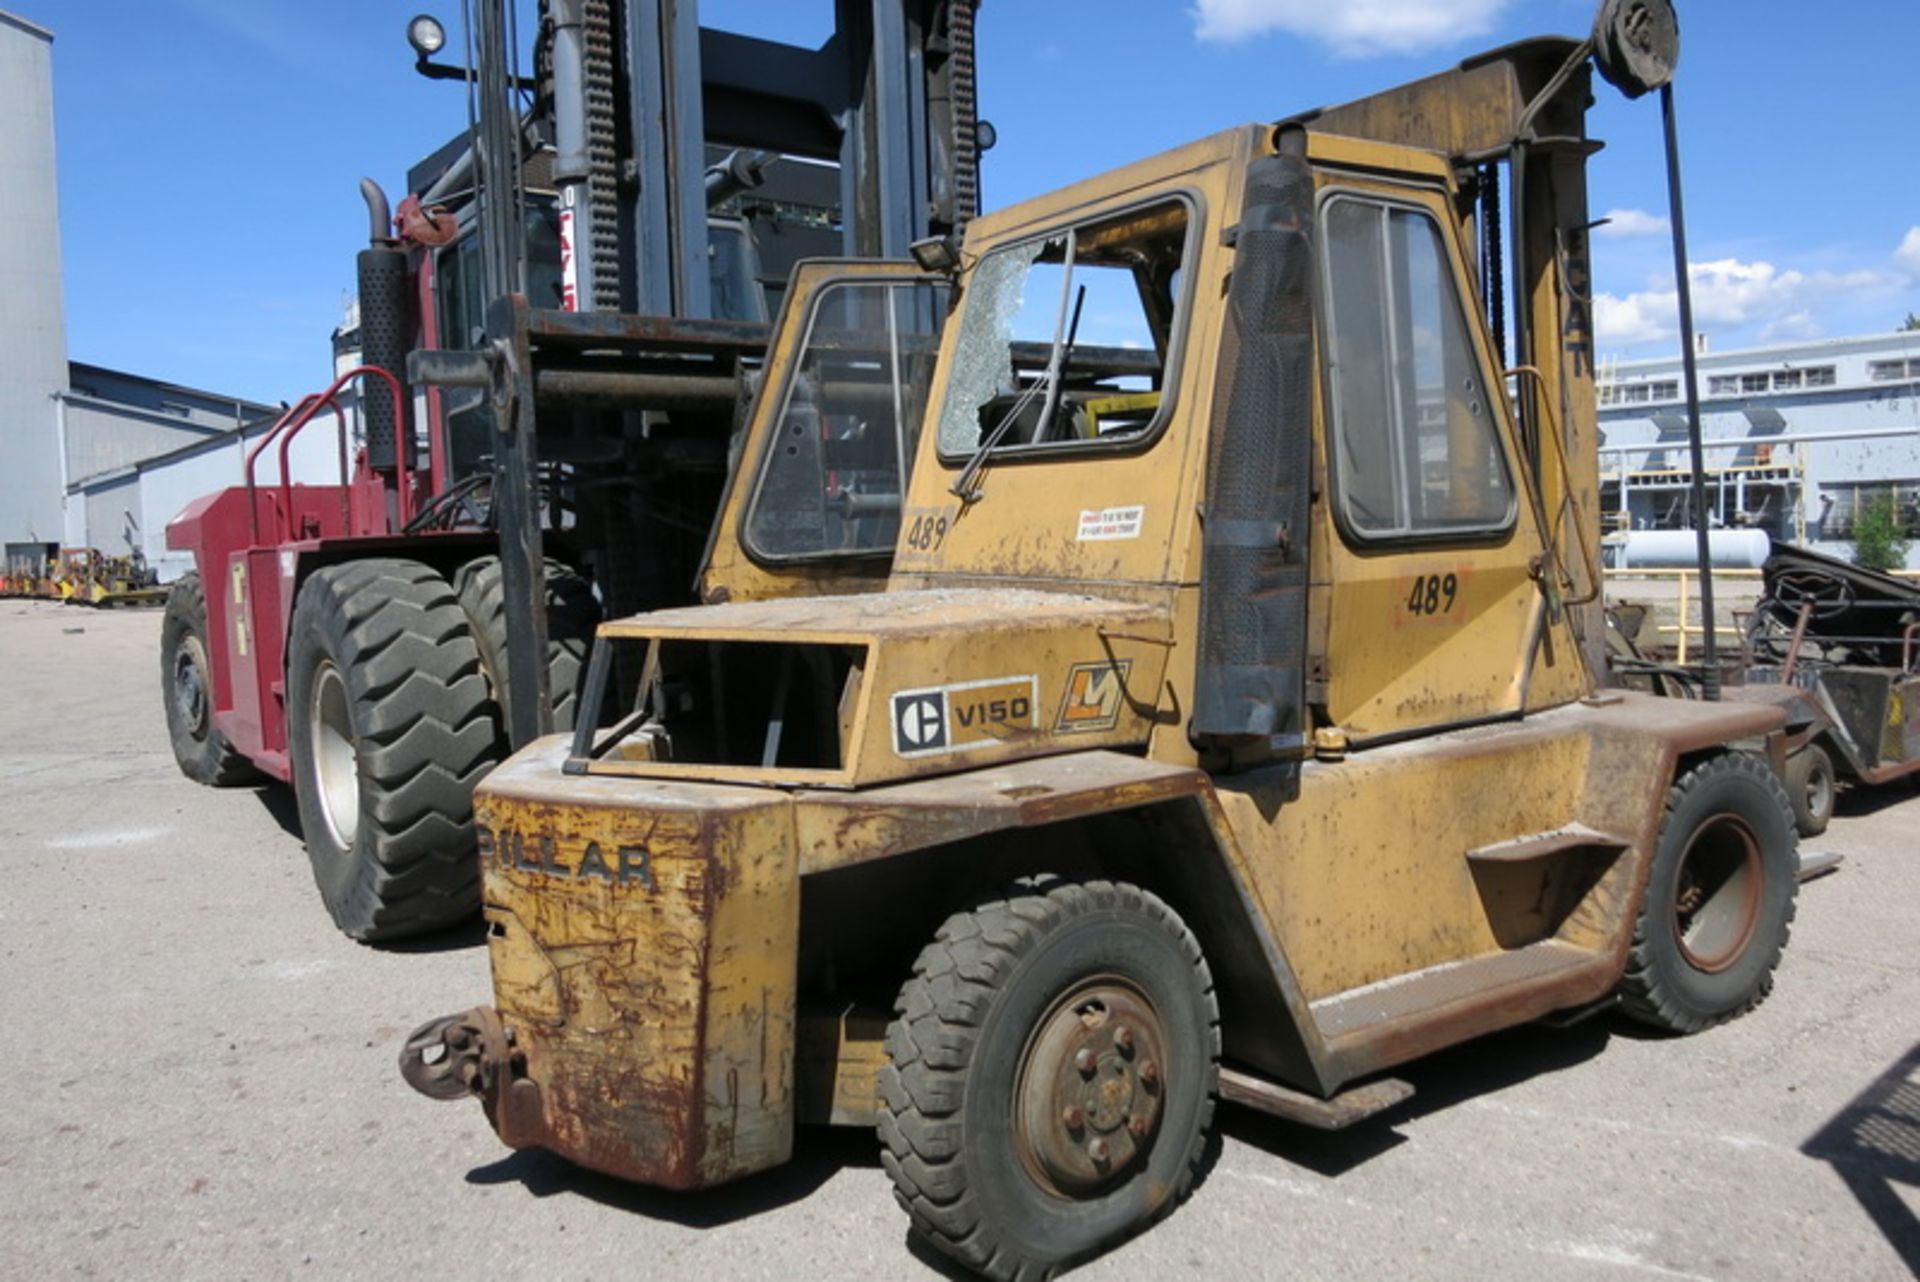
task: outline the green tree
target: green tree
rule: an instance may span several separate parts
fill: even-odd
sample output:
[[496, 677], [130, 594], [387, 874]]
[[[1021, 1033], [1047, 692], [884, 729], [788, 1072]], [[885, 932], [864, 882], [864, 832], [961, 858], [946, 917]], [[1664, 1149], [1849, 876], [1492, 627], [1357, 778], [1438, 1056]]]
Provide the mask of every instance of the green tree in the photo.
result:
[[1911, 332], [1920, 331], [1920, 314], [1909, 312], [1901, 328], [1902, 332]]
[[1883, 572], [1904, 568], [1909, 547], [1905, 526], [1895, 492], [1889, 489], [1862, 495], [1856, 515], [1853, 534], [1854, 564], [1868, 570]]

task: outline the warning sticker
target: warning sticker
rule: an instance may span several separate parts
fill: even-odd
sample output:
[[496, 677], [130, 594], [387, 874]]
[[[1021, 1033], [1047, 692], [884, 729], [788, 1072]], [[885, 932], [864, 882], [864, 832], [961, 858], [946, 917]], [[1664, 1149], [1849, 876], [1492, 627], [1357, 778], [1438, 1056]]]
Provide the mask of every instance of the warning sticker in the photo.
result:
[[1145, 506], [1135, 505], [1091, 510], [1082, 510], [1079, 515], [1077, 541], [1098, 541], [1134, 539], [1140, 536]]
[[939, 687], [896, 692], [891, 698], [893, 749], [898, 756], [910, 758], [939, 752], [962, 751], [990, 745], [1036, 728], [1037, 678], [1031, 674], [960, 683]]
[[1070, 733], [1109, 731], [1116, 727], [1125, 699], [1125, 688], [1132, 660], [1119, 660], [1078, 664], [1069, 669], [1064, 698], [1056, 720], [1056, 733]]

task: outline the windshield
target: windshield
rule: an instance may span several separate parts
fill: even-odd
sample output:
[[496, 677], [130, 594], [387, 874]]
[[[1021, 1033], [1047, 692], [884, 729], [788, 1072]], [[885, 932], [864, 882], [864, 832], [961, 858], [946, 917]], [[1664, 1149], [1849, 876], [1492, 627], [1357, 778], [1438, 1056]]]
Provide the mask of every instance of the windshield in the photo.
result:
[[1174, 199], [997, 249], [981, 260], [967, 280], [967, 298], [938, 425], [939, 452], [948, 459], [968, 459], [983, 448], [1080, 445], [1145, 438], [1161, 419], [1190, 213], [1185, 203]]
[[744, 528], [744, 544], [756, 557], [774, 561], [891, 553], [898, 532], [903, 478], [913, 457], [933, 373], [939, 330], [948, 306], [945, 281], [846, 281], [825, 286], [813, 301], [802, 348], [765, 450], [765, 459]]
[[714, 318], [764, 323], [768, 319], [764, 291], [757, 277], [758, 261], [754, 243], [746, 223], [736, 220], [710, 219], [708, 252], [711, 313]]

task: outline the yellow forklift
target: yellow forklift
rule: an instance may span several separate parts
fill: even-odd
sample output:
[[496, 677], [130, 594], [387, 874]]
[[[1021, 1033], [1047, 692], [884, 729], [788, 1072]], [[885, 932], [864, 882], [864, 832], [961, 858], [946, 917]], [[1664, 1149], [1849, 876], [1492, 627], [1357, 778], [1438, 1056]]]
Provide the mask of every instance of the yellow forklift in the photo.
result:
[[[1334, 1129], [1405, 1099], [1394, 1066], [1502, 1027], [1611, 1008], [1677, 1033], [1737, 1017], [1766, 996], [1794, 914], [1796, 859], [1777, 706], [1672, 700], [1607, 689], [1592, 526], [1597, 478], [1584, 181], [1591, 70], [1637, 95], [1666, 81], [1678, 46], [1669, 7], [1610, 2], [1592, 39], [1531, 39], [1349, 106], [1229, 131], [973, 221], [901, 263], [810, 263], [797, 270], [703, 572], [701, 604], [601, 624], [575, 735], [538, 740], [489, 775], [475, 794], [494, 1002], [423, 1025], [401, 1053], [406, 1079], [434, 1098], [478, 1097], [501, 1139], [658, 1187], [701, 1189], [786, 1162], [801, 1123], [871, 1126], [913, 1231], [963, 1265], [998, 1278], [1043, 1278], [1167, 1215], [1192, 1185], [1218, 1097]], [[1517, 360], [1503, 357], [1509, 291]]]

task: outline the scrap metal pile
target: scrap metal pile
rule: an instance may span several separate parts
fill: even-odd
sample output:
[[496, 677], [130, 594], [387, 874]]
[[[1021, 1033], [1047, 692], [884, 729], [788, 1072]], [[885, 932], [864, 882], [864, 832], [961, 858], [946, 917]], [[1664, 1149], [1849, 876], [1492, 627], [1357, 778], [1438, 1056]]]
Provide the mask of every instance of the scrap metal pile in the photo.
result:
[[1800, 687], [1819, 713], [1821, 734], [1843, 776], [1878, 784], [1920, 769], [1920, 584], [1867, 570], [1802, 548], [1781, 546], [1764, 566], [1765, 591], [1748, 622], [1746, 638], [1746, 679], [1749, 684], [1780, 684]]

